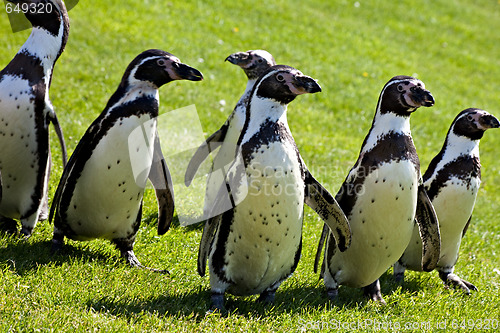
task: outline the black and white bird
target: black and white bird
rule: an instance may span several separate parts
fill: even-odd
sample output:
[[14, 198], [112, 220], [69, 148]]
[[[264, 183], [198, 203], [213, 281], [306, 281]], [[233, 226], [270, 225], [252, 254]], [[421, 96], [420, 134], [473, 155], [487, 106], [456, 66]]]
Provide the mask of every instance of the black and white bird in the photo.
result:
[[322, 268], [322, 273], [329, 298], [333, 300], [337, 297], [339, 284], [359, 288], [363, 287], [365, 294], [374, 300], [384, 303], [380, 290], [379, 277], [402, 255], [412, 235], [416, 216], [425, 245], [425, 253], [422, 263], [426, 271], [434, 268], [439, 256], [439, 232], [435, 213], [423, 187], [420, 171], [420, 164], [411, 135], [410, 126], [410, 115], [421, 106], [431, 107], [434, 103], [434, 98], [421, 81], [410, 76], [396, 76], [386, 83], [380, 95], [372, 126], [364, 141], [357, 161], [349, 173], [336, 196], [336, 200], [348, 218], [352, 232], [352, 242], [350, 248], [343, 252], [338, 251], [336, 240], [325, 226], [318, 248], [315, 264], [315, 272], [320, 261], [323, 244], [326, 238], [326, 246]]
[[[53, 10], [27, 11], [25, 15], [32, 25], [32, 30], [27, 40], [7, 66], [0, 73], [0, 171], [2, 175], [3, 195], [0, 204], [0, 230], [17, 233], [17, 220], [21, 221], [21, 233], [29, 238], [38, 220], [48, 219], [48, 184], [50, 173], [49, 123], [53, 123], [62, 148], [63, 164], [66, 164], [66, 150], [62, 132], [49, 97], [49, 92], [55, 63], [61, 55], [68, 40], [69, 28], [69, 20], [64, 3], [58, 0], [47, 0]], [[39, 2], [27, 0], [17, 1], [8, 0], [15, 3], [30, 4]]]
[[169, 173], [164, 160], [153, 155], [161, 155], [156, 128], [156, 119], [158, 115], [159, 97], [158, 89], [163, 85], [174, 80], [184, 80], [199, 81], [203, 78], [199, 71], [182, 63], [173, 55], [165, 51], [152, 49], [145, 51], [139, 55], [129, 64], [116, 91], [111, 97], [103, 111], [87, 130], [70, 158], [57, 189], [51, 209], [50, 219], [54, 218], [53, 250], [57, 251], [62, 245], [65, 237], [75, 240], [89, 240], [97, 238], [109, 239], [114, 243], [128, 263], [133, 266], [143, 267], [134, 254], [133, 249], [134, 241], [141, 221], [143, 194], [148, 175], [155, 187], [159, 203], [158, 233], [163, 234], [168, 230], [173, 214], [173, 196]]
[[[470, 223], [481, 179], [481, 168], [479, 156], [479, 142], [486, 130], [500, 127], [499, 120], [484, 110], [469, 108], [459, 113], [452, 123], [443, 146], [438, 155], [434, 157], [423, 177], [425, 187], [438, 217], [441, 236], [441, 255], [436, 267], [440, 277], [446, 285], [457, 286], [469, 294], [471, 290], [478, 290], [474, 285], [462, 279], [453, 273], [455, 265], [458, 259], [461, 241]], [[394, 275], [397, 281], [403, 281], [405, 269], [417, 271], [422, 271], [420, 264], [422, 253], [422, 243], [416, 228], [411, 240], [403, 255], [394, 266]]]
[[[278, 65], [272, 67], [257, 80], [246, 107], [246, 119], [237, 143], [236, 156], [220, 192], [229, 191], [235, 207], [207, 220], [200, 244], [198, 263], [198, 273], [204, 277], [207, 257], [209, 262], [212, 308], [224, 311], [224, 293], [227, 291], [235, 295], [248, 295], [259, 294], [262, 302], [273, 302], [275, 293], [280, 284], [293, 273], [298, 263], [301, 251], [303, 212], [304, 202], [314, 209], [334, 230], [337, 243], [343, 251], [350, 244], [350, 229], [346, 218], [335, 200], [312, 176], [303, 162], [287, 123], [287, 105], [299, 95], [318, 92], [322, 90], [315, 80], [291, 67]], [[222, 196], [217, 195], [215, 209]]]
[[207, 139], [197, 150], [190, 161], [185, 174], [185, 182], [186, 186], [190, 185], [200, 165], [208, 156], [211, 152], [220, 147], [214, 159], [208, 175], [206, 189], [203, 221], [208, 217], [208, 210], [215, 214], [221, 213], [226, 209], [225, 205], [220, 205], [221, 212], [216, 212], [212, 210], [214, 201], [218, 190], [224, 182], [224, 178], [228, 168], [234, 160], [236, 145], [245, 121], [246, 105], [253, 87], [258, 78], [267, 70], [272, 66], [276, 64], [272, 55], [268, 52], [264, 50], [250, 50], [252, 51], [234, 53], [227, 57], [226, 61], [236, 65], [243, 69], [248, 79], [244, 93], [240, 98], [231, 114], [221, 128], [210, 136]]

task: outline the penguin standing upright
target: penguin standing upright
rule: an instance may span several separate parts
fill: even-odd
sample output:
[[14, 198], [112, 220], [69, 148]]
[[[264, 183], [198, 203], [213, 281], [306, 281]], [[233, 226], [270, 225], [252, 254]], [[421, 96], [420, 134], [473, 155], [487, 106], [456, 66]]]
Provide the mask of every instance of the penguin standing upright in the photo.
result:
[[[13, 59], [0, 73], [0, 171], [2, 175], [3, 195], [0, 204], [0, 229], [11, 232], [17, 232], [17, 218], [21, 221], [21, 233], [27, 237], [31, 235], [37, 221], [46, 219], [48, 215], [48, 183], [50, 171], [49, 122], [54, 124], [63, 152], [63, 164], [66, 164], [66, 151], [63, 135], [49, 97], [49, 90], [55, 63], [62, 53], [68, 40], [69, 28], [69, 20], [63, 0], [46, 0], [52, 5], [50, 10], [26, 11], [25, 15], [33, 27], [30, 35]], [[37, 1], [24, 0], [10, 2], [31, 4]]]
[[[452, 272], [458, 259], [460, 243], [470, 223], [475, 202], [481, 179], [481, 168], [479, 156], [479, 142], [486, 130], [500, 127], [498, 119], [484, 110], [469, 108], [459, 113], [452, 123], [443, 146], [438, 155], [434, 157], [423, 177], [425, 188], [438, 216], [441, 239], [441, 255], [436, 267], [440, 277], [445, 284], [459, 287], [468, 294], [473, 290], [478, 290], [474, 285], [460, 278]], [[394, 275], [397, 281], [403, 281], [405, 269], [421, 271], [422, 243], [416, 227], [410, 242], [403, 255], [394, 266]]]
[[[145, 51], [136, 57], [128, 66], [117, 90], [111, 97], [106, 107], [85, 133], [69, 160], [57, 189], [51, 209], [50, 219], [54, 218], [53, 250], [58, 250], [62, 245], [65, 236], [75, 240], [88, 240], [98, 238], [109, 239], [114, 243], [128, 263], [133, 266], [143, 267], [134, 255], [133, 244], [141, 221], [143, 194], [149, 172], [160, 170], [160, 174], [150, 176], [154, 185], [163, 177], [163, 184], [169, 183], [169, 174], [163, 159], [153, 159], [153, 154], [158, 155], [158, 138], [156, 128], [156, 119], [158, 115], [159, 99], [158, 89], [163, 85], [174, 80], [183, 80], [200, 81], [203, 77], [199, 71], [180, 62], [178, 58], [167, 52], [153, 49]], [[163, 190], [163, 197], [156, 192], [160, 204], [158, 234], [166, 232], [172, 219], [173, 209], [167, 209], [169, 216], [161, 216], [165, 210], [161, 203], [173, 205], [173, 197], [167, 185]], [[146, 141], [130, 140], [132, 133], [139, 130], [139, 138]], [[141, 166], [139, 174], [133, 167], [137, 164]], [[154, 161], [161, 166], [152, 165]]]
[[343, 252], [338, 252], [335, 238], [324, 228], [316, 256], [315, 271], [317, 270], [323, 244], [326, 237], [326, 246], [322, 270], [325, 285], [330, 299], [336, 299], [338, 292], [338, 286], [363, 287], [366, 294], [372, 299], [384, 303], [380, 290], [379, 277], [400, 257], [410, 240], [416, 215], [420, 230], [426, 244], [423, 264], [426, 271], [434, 268], [439, 255], [439, 234], [435, 213], [421, 184], [420, 165], [410, 130], [410, 115], [421, 106], [431, 107], [434, 103], [433, 97], [421, 81], [409, 76], [396, 76], [387, 82], [380, 95], [372, 126], [364, 141], [357, 161], [347, 176], [335, 198], [348, 218], [352, 232], [352, 242], [350, 248]]
[[[237, 142], [244, 124], [245, 120], [246, 105], [253, 87], [259, 76], [271, 67], [276, 64], [272, 55], [268, 52], [264, 50], [253, 50], [245, 52], [239, 52], [232, 54], [226, 58], [226, 61], [239, 66], [245, 73], [248, 79], [244, 93], [240, 98], [231, 114], [221, 128], [210, 136], [197, 150], [190, 161], [185, 174], [185, 182], [186, 186], [190, 185], [200, 165], [208, 156], [213, 151], [218, 147], [221, 146], [214, 159], [208, 175], [205, 199], [204, 214], [204, 218], [207, 218], [207, 212], [212, 210], [213, 205], [217, 191], [223, 183], [226, 171], [233, 161]], [[227, 208], [223, 205], [220, 205], [221, 212], [211, 212], [217, 215]]]
[[[301, 94], [320, 92], [321, 88], [315, 80], [288, 66], [279, 65], [272, 67], [257, 80], [246, 107], [246, 119], [237, 143], [234, 161], [227, 174], [226, 182], [218, 193], [229, 192], [235, 207], [207, 220], [201, 240], [198, 261], [198, 271], [203, 277], [208, 257], [213, 308], [224, 312], [224, 293], [228, 291], [236, 295], [246, 295], [261, 294], [260, 301], [273, 302], [275, 292], [279, 286], [297, 267], [301, 251], [303, 211], [304, 202], [313, 208], [334, 230], [339, 247], [343, 250], [350, 245], [350, 229], [346, 218], [335, 200], [313, 177], [304, 164], [288, 126], [286, 114], [287, 104]], [[215, 210], [222, 196], [216, 195]]]

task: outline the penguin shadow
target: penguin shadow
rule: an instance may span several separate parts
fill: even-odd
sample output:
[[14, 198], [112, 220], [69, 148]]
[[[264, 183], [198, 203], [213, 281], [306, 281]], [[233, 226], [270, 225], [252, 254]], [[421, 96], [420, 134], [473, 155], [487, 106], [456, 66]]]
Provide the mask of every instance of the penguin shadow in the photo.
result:
[[11, 271], [21, 276], [24, 276], [36, 270], [41, 266], [49, 265], [60, 266], [69, 261], [69, 258], [85, 261], [86, 260], [100, 260], [104, 261], [109, 260], [109, 257], [86, 248], [79, 248], [75, 247], [70, 244], [66, 244], [61, 251], [55, 254], [51, 253], [52, 244], [52, 240], [43, 240], [37, 241], [21, 239], [18, 235], [13, 235], [7, 240], [10, 243], [5, 247], [0, 247], [0, 265], [6, 267]]
[[166, 315], [175, 317], [179, 316], [186, 317], [193, 321], [200, 322], [207, 316], [213, 315], [220, 316], [229, 316], [234, 315], [252, 318], [259, 316], [270, 316], [284, 313], [299, 314], [303, 312], [304, 308], [331, 309], [346, 307], [357, 308], [362, 301], [366, 301], [361, 293], [354, 299], [349, 295], [340, 296], [339, 302], [331, 302], [327, 300], [325, 292], [316, 286], [301, 286], [293, 287], [277, 292], [274, 304], [264, 304], [257, 301], [258, 295], [253, 296], [241, 297], [226, 294], [225, 305], [228, 313], [210, 312], [210, 291], [201, 286], [196, 290], [161, 296], [145, 300], [144, 299], [128, 300], [118, 300], [112, 296], [108, 296], [87, 302], [88, 308], [96, 312], [101, 312], [131, 319], [145, 312], [161, 317]]

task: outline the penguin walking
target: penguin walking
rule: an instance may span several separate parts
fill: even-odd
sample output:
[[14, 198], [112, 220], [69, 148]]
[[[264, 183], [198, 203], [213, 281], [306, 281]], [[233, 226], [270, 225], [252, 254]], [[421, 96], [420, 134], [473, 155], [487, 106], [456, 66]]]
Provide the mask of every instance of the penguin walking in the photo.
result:
[[[238, 296], [260, 294], [260, 300], [267, 303], [273, 302], [275, 293], [281, 282], [293, 273], [297, 266], [301, 252], [303, 211], [304, 202], [314, 209], [333, 230], [340, 249], [345, 250], [350, 244], [350, 229], [346, 218], [336, 201], [315, 179], [304, 164], [288, 126], [286, 114], [287, 105], [299, 95], [318, 92], [322, 90], [315, 80], [291, 67], [279, 65], [270, 68], [256, 81], [247, 104], [245, 122], [237, 143], [234, 161], [227, 174], [226, 181], [219, 193], [228, 191], [234, 203], [233, 208], [207, 219], [200, 244], [198, 263], [198, 273], [204, 277], [207, 257], [209, 264], [212, 309], [224, 311], [224, 295], [226, 291]], [[223, 196], [217, 194], [214, 210]]]
[[[440, 277], [445, 284], [461, 288], [465, 293], [469, 294], [471, 290], [478, 290], [473, 284], [462, 279], [453, 273], [459, 254], [460, 243], [470, 223], [478, 190], [481, 182], [481, 175], [479, 153], [479, 142], [486, 130], [500, 127], [499, 120], [484, 110], [469, 108], [459, 113], [452, 123], [443, 146], [438, 155], [434, 157], [423, 177], [424, 185], [438, 217], [441, 236], [441, 255], [436, 267]], [[422, 253], [422, 242], [415, 227], [410, 243], [404, 253], [394, 267], [394, 276], [397, 281], [403, 281], [405, 269], [417, 271], [422, 271], [420, 264]]]
[[[54, 219], [53, 250], [57, 251], [63, 244], [64, 236], [74, 240], [87, 240], [102, 238], [111, 240], [120, 251], [122, 255], [130, 266], [143, 267], [133, 252], [134, 239], [141, 223], [143, 194], [148, 175], [156, 189], [156, 194], [159, 201], [158, 233], [163, 234], [168, 230], [173, 214], [173, 196], [170, 185], [160, 189], [156, 184], [170, 184], [170, 176], [163, 159], [156, 156], [161, 155], [156, 128], [156, 119], [158, 115], [159, 99], [158, 90], [162, 85], [175, 80], [183, 80], [199, 81], [203, 79], [202, 74], [197, 70], [182, 63], [173, 55], [165, 51], [152, 49], [139, 54], [128, 66], [116, 91], [111, 97], [104, 110], [92, 124], [79, 142], [66, 167], [57, 189], [51, 209], [50, 220]], [[130, 140], [132, 134], [139, 129], [139, 140]], [[133, 166], [137, 164], [141, 166], [139, 174]]]
[[233, 161], [237, 142], [245, 121], [246, 104], [257, 78], [272, 66], [276, 64], [272, 55], [268, 52], [264, 50], [250, 50], [252, 51], [234, 53], [227, 57], [226, 61], [236, 65], [243, 69], [248, 79], [245, 91], [237, 103], [233, 111], [221, 128], [210, 136], [197, 150], [190, 161], [185, 174], [185, 186], [190, 185], [200, 165], [208, 156], [211, 152], [220, 147], [220, 149], [214, 159], [208, 176], [205, 197], [204, 218], [208, 218], [208, 211], [218, 214], [227, 209], [226, 205], [220, 205], [221, 212], [215, 212], [212, 210], [216, 195], [218, 190], [224, 182], [225, 173]]
[[424, 270], [433, 270], [439, 256], [439, 232], [435, 213], [422, 185], [419, 161], [410, 131], [410, 115], [421, 106], [429, 107], [434, 104], [434, 98], [421, 81], [409, 76], [395, 76], [386, 83], [380, 95], [372, 126], [364, 141], [357, 161], [349, 173], [336, 196], [337, 201], [348, 218], [352, 232], [352, 242], [350, 248], [343, 252], [338, 251], [335, 238], [324, 228], [317, 251], [314, 270], [317, 271], [323, 246], [326, 241], [322, 270], [322, 274], [329, 299], [334, 300], [338, 294], [338, 286], [343, 285], [359, 288], [363, 287], [365, 294], [373, 300], [385, 303], [380, 292], [379, 277], [401, 256], [409, 242], [413, 231], [415, 216], [425, 245], [422, 263]]
[[[49, 142], [49, 123], [53, 123], [62, 148], [63, 164], [66, 164], [66, 150], [63, 134], [49, 97], [49, 90], [55, 63], [62, 53], [68, 40], [69, 28], [69, 20], [63, 0], [47, 0], [52, 6], [52, 11], [27, 11], [25, 15], [32, 25], [32, 30], [27, 40], [12, 60], [0, 73], [0, 171], [2, 175], [3, 195], [0, 204], [0, 230], [17, 233], [17, 218], [21, 223], [21, 234], [27, 237], [31, 235], [37, 221], [48, 219], [48, 184], [51, 160]], [[31, 4], [37, 1], [24, 0], [10, 2]]]

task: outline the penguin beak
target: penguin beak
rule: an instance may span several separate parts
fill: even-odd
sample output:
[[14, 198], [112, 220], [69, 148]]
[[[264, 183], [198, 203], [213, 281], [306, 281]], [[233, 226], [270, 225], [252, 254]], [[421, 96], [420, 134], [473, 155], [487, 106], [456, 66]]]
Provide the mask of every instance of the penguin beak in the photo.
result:
[[419, 87], [415, 87], [410, 91], [412, 92], [411, 97], [412, 101], [417, 105], [422, 106], [429, 107], [434, 105], [435, 101], [432, 95], [428, 90]]
[[321, 86], [312, 78], [308, 76], [302, 75], [297, 75], [294, 79], [290, 88], [291, 88], [292, 92], [297, 95], [309, 93], [313, 93], [320, 92], [322, 91]]
[[483, 116], [479, 119], [479, 123], [480, 125], [484, 130], [492, 128], [500, 128], [500, 123], [498, 119], [492, 115], [490, 114]]
[[224, 61], [228, 61], [233, 64], [242, 67], [248, 65], [251, 59], [250, 54], [247, 52], [239, 52], [229, 55]]
[[177, 63], [177, 65], [174, 69], [175, 75], [177, 77], [173, 77], [173, 79], [178, 80], [182, 80], [199, 81], [203, 80], [203, 76], [201, 72], [194, 68], [182, 63]]

